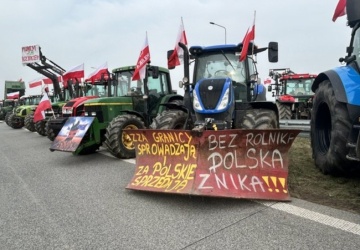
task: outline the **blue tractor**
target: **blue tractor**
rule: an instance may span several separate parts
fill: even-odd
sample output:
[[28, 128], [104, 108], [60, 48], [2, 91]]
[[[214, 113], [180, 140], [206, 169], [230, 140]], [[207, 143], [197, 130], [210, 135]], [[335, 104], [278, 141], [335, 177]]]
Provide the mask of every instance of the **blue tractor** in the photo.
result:
[[311, 123], [311, 143], [313, 156], [316, 167], [320, 169], [324, 174], [330, 174], [335, 176], [342, 175], [348, 175], [360, 170], [360, 86], [360, 1], [356, 0], [347, 0], [346, 10], [347, 9], [348, 26], [352, 29], [350, 43], [346, 50], [346, 56], [338, 60], [345, 65], [320, 73], [316, 78], [312, 85], [312, 89], [315, 94], [313, 105]]
[[[167, 109], [158, 115], [151, 124], [151, 128], [156, 129], [186, 129], [195, 131], [200, 133], [205, 130], [254, 129], [279, 128], [279, 120], [278, 109], [274, 103], [266, 101], [265, 94], [266, 89], [259, 84], [255, 57], [248, 56], [244, 61], [239, 61], [239, 56], [244, 45], [241, 43], [237, 45], [197, 46], [193, 46], [188, 50], [184, 44], [179, 43], [179, 45], [184, 51], [184, 79], [180, 83], [180, 87], [184, 87], [184, 98], [183, 105], [169, 104], [165, 104]], [[268, 50], [268, 58], [270, 62], [277, 62], [278, 56], [278, 44], [275, 42], [270, 42], [268, 47], [264, 48], [259, 48], [251, 43], [247, 55], [251, 54], [255, 55], [261, 52]], [[190, 63], [194, 63], [192, 84], [189, 78], [189, 71]], [[172, 53], [174, 51], [168, 51], [168, 58]]]

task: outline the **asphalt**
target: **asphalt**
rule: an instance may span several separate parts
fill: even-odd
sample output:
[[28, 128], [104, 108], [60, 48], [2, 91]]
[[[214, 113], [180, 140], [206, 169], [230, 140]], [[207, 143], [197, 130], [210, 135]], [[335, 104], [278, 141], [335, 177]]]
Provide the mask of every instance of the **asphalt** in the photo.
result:
[[98, 153], [86, 156], [75, 156], [70, 153], [49, 151], [51, 143], [47, 138], [23, 129], [16, 130], [9, 127], [4, 123], [0, 123], [1, 157], [0, 172], [0, 249], [9, 249], [360, 249], [360, 215], [318, 205], [294, 198], [290, 202], [258, 201], [242, 199], [216, 198], [185, 195], [174, 195], [130, 190], [126, 188], [135, 171], [134, 160], [124, 161], [110, 156], [103, 147]]

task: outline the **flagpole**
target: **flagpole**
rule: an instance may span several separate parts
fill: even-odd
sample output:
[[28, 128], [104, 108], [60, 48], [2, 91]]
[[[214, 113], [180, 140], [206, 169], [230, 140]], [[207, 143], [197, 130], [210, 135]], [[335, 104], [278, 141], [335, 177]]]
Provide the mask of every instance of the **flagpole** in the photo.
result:
[[[252, 59], [254, 59], [254, 54], [255, 40], [255, 30], [254, 32], [254, 38], [252, 46]], [[254, 12], [254, 13], [253, 30], [255, 27], [256, 13], [256, 9]]]

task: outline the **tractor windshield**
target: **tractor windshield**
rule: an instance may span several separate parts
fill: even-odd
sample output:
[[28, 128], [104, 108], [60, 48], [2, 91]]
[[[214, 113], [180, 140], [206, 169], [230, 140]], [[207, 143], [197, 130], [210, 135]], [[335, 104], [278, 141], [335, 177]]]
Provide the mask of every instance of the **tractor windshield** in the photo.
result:
[[86, 96], [93, 96], [106, 97], [107, 95], [107, 86], [103, 84], [99, 84], [101, 83], [99, 82], [92, 84], [86, 84]]
[[310, 96], [314, 94], [311, 89], [312, 84], [314, 80], [314, 78], [310, 79], [299, 79], [287, 80], [286, 85], [286, 94], [288, 94], [296, 96]]
[[198, 82], [200, 79], [205, 78], [228, 77], [235, 81], [239, 83], [246, 83], [245, 66], [243, 62], [239, 62], [239, 56], [234, 53], [229, 53], [222, 54], [205, 54], [199, 55], [197, 62], [196, 68], [196, 72], [194, 82]]
[[[134, 71], [125, 71], [121, 72], [116, 72], [116, 79], [118, 79], [118, 93], [123, 96], [129, 95], [133, 96], [140, 95], [144, 95], [144, 85], [143, 80], [137, 80], [133, 81], [132, 78]], [[155, 94], [164, 95], [169, 94], [170, 90], [168, 88], [169, 85], [167, 81], [168, 81], [167, 75], [163, 72], [159, 72], [159, 77], [155, 79], [152, 76], [152, 74], [149, 70], [147, 79], [148, 83], [149, 94]]]
[[123, 96], [130, 95], [136, 91], [140, 91], [141, 92], [143, 90], [142, 87], [143, 86], [142, 81], [132, 81], [132, 76], [134, 72], [133, 69], [132, 71], [128, 71], [116, 72], [116, 79], [118, 80], [117, 91], [117, 96]]

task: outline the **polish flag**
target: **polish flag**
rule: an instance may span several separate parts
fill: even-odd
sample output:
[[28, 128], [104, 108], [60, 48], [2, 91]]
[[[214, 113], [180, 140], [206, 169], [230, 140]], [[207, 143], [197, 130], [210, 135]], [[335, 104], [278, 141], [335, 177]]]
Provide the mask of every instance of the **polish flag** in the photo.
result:
[[108, 71], [108, 67], [107, 62], [97, 68], [93, 73], [91, 73], [85, 81], [85, 82], [90, 81], [93, 83], [98, 80], [100, 80], [103, 74], [104, 74], [105, 79], [106, 79]]
[[268, 78], [264, 80], [264, 84], [271, 84], [272, 80], [271, 82], [271, 79]]
[[51, 103], [46, 92], [45, 92], [41, 100], [34, 113], [34, 117], [33, 119], [34, 123], [41, 120], [45, 119], [45, 110], [50, 109], [52, 108]]
[[150, 52], [148, 42], [147, 32], [146, 35], [145, 43], [142, 50], [141, 50], [136, 66], [135, 71], [132, 78], [133, 81], [138, 80], [144, 79], [145, 77], [146, 69], [146, 65], [149, 61], [150, 63]]
[[248, 29], [246, 34], [242, 42], [243, 46], [241, 51], [241, 55], [240, 56], [239, 61], [244, 61], [246, 59], [250, 42], [254, 40], [255, 38], [255, 17], [254, 19], [253, 26]]
[[7, 93], [7, 98], [10, 99], [15, 99], [19, 98], [20, 92], [18, 91], [16, 92]]
[[183, 49], [178, 45], [179, 43], [180, 42], [186, 45], [188, 45], [186, 34], [184, 27], [183, 21], [181, 18], [181, 23], [178, 35], [176, 42], [174, 51], [168, 59], [168, 68], [172, 69], [173, 68], [180, 65], [182, 63], [183, 55]]
[[63, 82], [67, 82], [69, 79], [76, 78], [84, 78], [84, 64], [82, 64], [70, 69], [70, 70], [65, 72], [62, 77], [63, 81]]
[[42, 85], [43, 80], [42, 78], [39, 78], [35, 79], [29, 82], [29, 88], [34, 88]]
[[338, 17], [343, 16], [346, 14], [346, 0], [339, 0], [339, 1], [334, 12], [332, 20], [334, 23]]
[[[43, 78], [44, 85], [45, 84], [53, 84], [53, 81], [49, 78]], [[59, 83], [61, 80], [61, 76], [58, 77]]]

